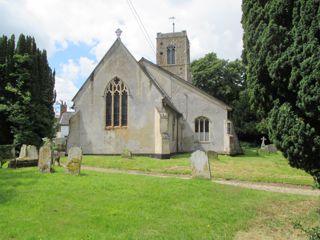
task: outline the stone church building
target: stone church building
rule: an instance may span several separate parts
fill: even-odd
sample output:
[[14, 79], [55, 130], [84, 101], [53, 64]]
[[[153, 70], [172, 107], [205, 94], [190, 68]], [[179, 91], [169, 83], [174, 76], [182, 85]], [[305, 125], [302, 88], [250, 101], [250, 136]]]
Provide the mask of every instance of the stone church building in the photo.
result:
[[173, 154], [180, 152], [189, 152], [199, 149], [206, 151], [212, 150], [222, 154], [236, 154], [241, 151], [236, 134], [229, 118], [231, 108], [223, 102], [209, 95], [192, 85], [191, 81], [190, 56], [190, 47], [186, 31], [181, 32], [163, 33], [157, 33], [157, 65], [143, 58], [138, 62], [122, 42], [119, 33], [117, 39], [85, 82], [73, 99], [75, 112], [69, 121], [70, 127], [68, 141], [68, 149], [72, 146], [80, 146], [85, 154], [121, 154], [124, 150], [128, 150], [137, 155], [147, 155], [159, 158], [168, 158]]

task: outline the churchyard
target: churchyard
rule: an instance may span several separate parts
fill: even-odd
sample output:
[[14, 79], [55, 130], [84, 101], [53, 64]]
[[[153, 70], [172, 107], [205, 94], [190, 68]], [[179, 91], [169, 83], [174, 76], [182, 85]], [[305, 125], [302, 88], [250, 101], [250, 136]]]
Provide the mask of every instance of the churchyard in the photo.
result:
[[[169, 160], [162, 160], [138, 156], [82, 156], [80, 148], [74, 148], [69, 151], [69, 156], [60, 158], [63, 166], [55, 166], [48, 156], [52, 156], [50, 145], [45, 144], [40, 150], [38, 167], [30, 167], [13, 169], [7, 168], [8, 162], [0, 171], [0, 229], [6, 229], [0, 233], [0, 239], [263, 239], [268, 236], [272, 239], [306, 239], [306, 233], [294, 227], [299, 223], [308, 228], [315, 226], [319, 223], [320, 217], [318, 213], [319, 197], [302, 195], [267, 192], [217, 184], [209, 180], [189, 177], [195, 175], [198, 167], [210, 170], [213, 179], [228, 179], [304, 185], [312, 186], [312, 178], [301, 171], [290, 168], [280, 153], [262, 153], [253, 148], [245, 148], [245, 156], [216, 156], [209, 159], [210, 167], [206, 165], [206, 155], [199, 151], [193, 154], [182, 154], [174, 156]], [[136, 170], [140, 173], [163, 173], [170, 176], [165, 178], [154, 176], [132, 175], [124, 173], [99, 173], [94, 171], [80, 170], [81, 163], [83, 167], [90, 166], [108, 169]], [[211, 178], [207, 173], [203, 178]], [[189, 175], [188, 179], [180, 178]]]
[[[314, 182], [311, 176], [300, 170], [290, 167], [287, 160], [282, 156], [281, 152], [273, 153], [266, 153], [262, 152], [258, 153], [259, 149], [252, 147], [244, 147], [245, 155], [231, 156], [218, 155], [218, 159], [209, 158], [212, 176], [217, 179], [236, 180], [259, 182], [279, 183], [312, 186]], [[153, 173], [179, 174], [190, 175], [191, 171], [190, 158], [191, 154], [180, 154], [172, 156], [170, 160], [159, 160], [152, 158], [140, 156], [134, 156], [132, 159], [124, 158], [120, 156], [99, 156], [87, 155], [83, 156], [82, 164], [88, 166], [126, 170], [135, 170]], [[62, 158], [61, 161], [65, 162], [67, 158]]]
[[305, 239], [301, 231], [294, 229], [294, 223], [300, 221], [305, 225], [312, 226], [319, 221], [319, 217], [316, 213], [316, 208], [319, 203], [316, 197], [283, 194], [244, 189], [235, 187], [219, 185], [206, 180], [185, 180], [173, 178], [161, 178], [145, 176], [135, 176], [123, 174], [108, 174], [83, 171], [79, 177], [65, 174], [63, 167], [56, 167], [54, 173], [41, 174], [36, 168], [6, 169], [0, 169], [0, 227], [1, 231], [0, 239], [234, 239], [249, 239], [248, 236], [268, 236], [276, 236], [272, 239], [285, 239], [289, 236], [293, 239]]

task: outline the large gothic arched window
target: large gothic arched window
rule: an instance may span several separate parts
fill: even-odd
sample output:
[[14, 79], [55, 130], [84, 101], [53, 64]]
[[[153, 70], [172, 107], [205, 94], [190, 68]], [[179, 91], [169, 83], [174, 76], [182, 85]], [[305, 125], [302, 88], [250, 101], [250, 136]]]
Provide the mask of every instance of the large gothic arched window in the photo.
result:
[[175, 64], [175, 46], [171, 45], [167, 47], [167, 64]]
[[209, 119], [205, 117], [199, 117], [195, 119], [195, 136], [196, 140], [200, 141], [201, 142], [208, 142], [209, 140]]
[[118, 78], [114, 78], [114, 79], [110, 81], [107, 87], [106, 92], [106, 126], [107, 128], [118, 127], [123, 127], [128, 125], [127, 121], [128, 121], [127, 117], [128, 103], [128, 89], [123, 82], [119, 79]]

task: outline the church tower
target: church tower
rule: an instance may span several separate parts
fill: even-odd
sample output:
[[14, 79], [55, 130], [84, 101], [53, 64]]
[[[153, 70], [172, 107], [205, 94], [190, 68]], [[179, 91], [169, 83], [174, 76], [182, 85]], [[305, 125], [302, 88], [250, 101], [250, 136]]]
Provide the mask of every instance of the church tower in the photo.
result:
[[191, 83], [190, 55], [190, 47], [189, 42], [186, 31], [181, 32], [163, 33], [157, 33], [157, 51], [156, 55], [158, 65]]

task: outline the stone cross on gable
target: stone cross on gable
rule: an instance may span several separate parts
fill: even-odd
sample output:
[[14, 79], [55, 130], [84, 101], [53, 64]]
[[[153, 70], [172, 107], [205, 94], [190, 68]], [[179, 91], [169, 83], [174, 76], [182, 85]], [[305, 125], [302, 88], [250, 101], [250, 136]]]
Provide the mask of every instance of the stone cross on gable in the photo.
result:
[[117, 38], [120, 38], [122, 31], [119, 27], [115, 32], [117, 36]]
[[265, 140], [267, 140], [264, 136], [260, 139], [262, 140], [261, 147], [261, 148], [265, 147]]

